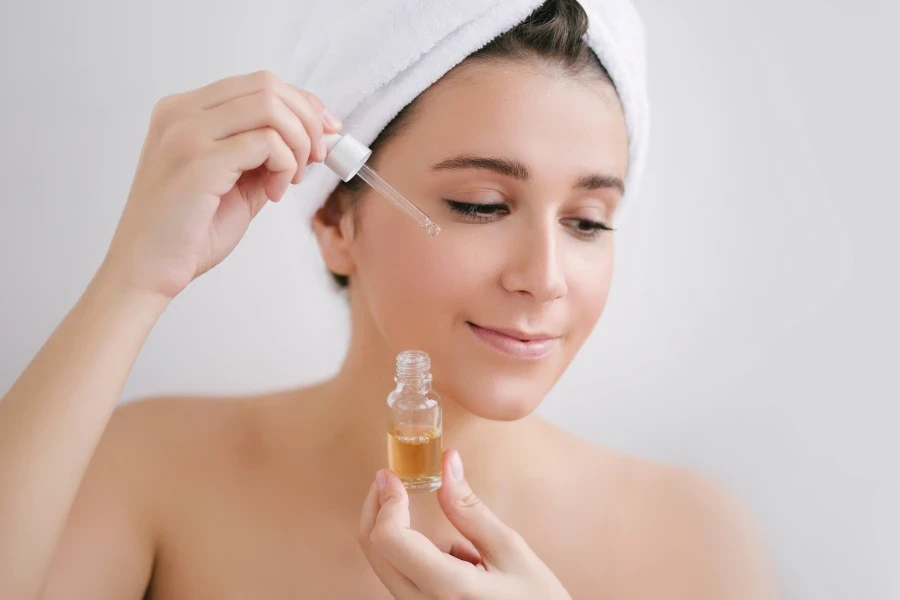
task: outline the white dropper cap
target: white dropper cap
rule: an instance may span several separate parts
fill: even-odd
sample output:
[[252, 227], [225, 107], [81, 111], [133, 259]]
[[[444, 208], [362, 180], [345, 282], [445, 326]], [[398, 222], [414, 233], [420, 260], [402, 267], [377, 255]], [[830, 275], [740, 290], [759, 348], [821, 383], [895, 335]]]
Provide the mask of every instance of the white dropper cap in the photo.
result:
[[355, 176], [368, 159], [372, 153], [370, 149], [349, 134], [327, 134], [323, 136], [328, 151], [324, 163], [346, 183]]
[[327, 150], [327, 154], [324, 163], [346, 183], [357, 175], [385, 198], [408, 215], [430, 235], [434, 237], [439, 233], [440, 227], [415, 205], [404, 197], [386, 182], [373, 170], [365, 164], [372, 153], [370, 149], [349, 134], [328, 134], [323, 136]]

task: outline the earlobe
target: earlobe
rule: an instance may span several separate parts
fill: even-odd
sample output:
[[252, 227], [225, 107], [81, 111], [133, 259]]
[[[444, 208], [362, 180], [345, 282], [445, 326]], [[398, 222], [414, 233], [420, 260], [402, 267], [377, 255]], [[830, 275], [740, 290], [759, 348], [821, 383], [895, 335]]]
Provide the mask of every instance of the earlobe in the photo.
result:
[[349, 245], [352, 239], [352, 219], [349, 213], [338, 216], [328, 214], [324, 206], [317, 211], [312, 220], [312, 224], [323, 260], [328, 270], [334, 274], [348, 276], [354, 271], [354, 265]]

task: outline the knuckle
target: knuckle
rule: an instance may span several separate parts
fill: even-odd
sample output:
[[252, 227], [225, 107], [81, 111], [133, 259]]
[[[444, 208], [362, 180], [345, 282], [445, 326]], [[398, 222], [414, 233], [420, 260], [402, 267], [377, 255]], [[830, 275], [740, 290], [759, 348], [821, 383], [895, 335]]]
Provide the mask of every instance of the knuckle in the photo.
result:
[[311, 109], [315, 118], [315, 123], [318, 129], [320, 130], [324, 129], [324, 124], [323, 122], [325, 114], [325, 106], [320, 104], [318, 105], [312, 104]]
[[281, 137], [275, 129], [271, 127], [267, 127], [262, 130], [263, 138], [266, 144], [271, 148], [278, 146], [281, 141]]
[[311, 131], [309, 131], [310, 135], [318, 139], [322, 137], [324, 133], [324, 128], [323, 119], [322, 115], [318, 115], [311, 125]]
[[174, 111], [175, 106], [178, 102], [178, 95], [169, 95], [161, 98], [156, 102], [151, 111], [151, 126], [162, 127], [169, 121], [170, 117]]
[[170, 106], [174, 101], [174, 95], [167, 95], [169, 96], [164, 96], [159, 99], [154, 106], [153, 111], [154, 114], [163, 114], [167, 111]]
[[458, 506], [462, 509], [470, 509], [479, 507], [483, 504], [481, 500], [474, 492], [470, 491], [470, 492], [458, 500]]
[[280, 79], [272, 71], [263, 69], [265, 70], [260, 70], [253, 73], [253, 77], [257, 80], [261, 89], [275, 90], [280, 83]]
[[276, 119], [280, 113], [279, 111], [281, 102], [277, 93], [273, 90], [268, 88], [262, 90], [258, 95], [260, 106], [264, 115], [271, 120]]
[[319, 97], [312, 93], [304, 90], [300, 90], [313, 107], [318, 111], [324, 113], [325, 106], [323, 102]]
[[306, 136], [301, 136], [298, 143], [299, 144], [294, 150], [299, 161], [301, 158], [305, 161], [308, 157], [311, 151], [311, 139]]
[[185, 158], [196, 154], [200, 145], [195, 134], [192, 129], [187, 123], [181, 121], [169, 125], [162, 134], [159, 142], [159, 146], [163, 151], [167, 155], [174, 158]]

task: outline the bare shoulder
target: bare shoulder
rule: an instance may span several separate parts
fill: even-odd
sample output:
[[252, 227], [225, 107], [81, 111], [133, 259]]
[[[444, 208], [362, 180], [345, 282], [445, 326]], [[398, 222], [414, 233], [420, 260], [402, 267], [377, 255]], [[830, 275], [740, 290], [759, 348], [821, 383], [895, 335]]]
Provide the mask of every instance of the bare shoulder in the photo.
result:
[[[578, 538], [585, 552], [615, 565], [622, 586], [619, 597], [628, 597], [627, 591], [642, 585], [644, 594], [661, 594], [664, 590], [666, 597], [756, 599], [777, 597], [771, 569], [756, 521], [745, 505], [729, 490], [709, 478], [684, 468], [621, 454], [602, 448], [547, 423], [544, 436], [558, 463], [566, 465], [558, 474], [557, 486], [565, 491], [572, 520], [586, 528], [587, 534]], [[671, 596], [673, 589], [681, 591], [682, 596]], [[597, 553], [598, 542], [604, 549]]]
[[288, 423], [284, 414], [297, 414], [292, 405], [313, 405], [306, 398], [316, 397], [316, 387], [242, 396], [171, 396], [142, 399], [122, 405], [115, 410], [94, 459], [98, 465], [114, 463], [131, 472], [129, 486], [141, 490], [150, 515], [157, 522], [186, 512], [191, 502], [200, 502], [212, 495], [233, 492], [233, 488], [248, 485], [270, 476], [283, 454], [277, 445], [288, 437], [295, 446], [311, 436], [296, 435], [305, 425], [302, 413]]
[[172, 454], [177, 454], [186, 459], [197, 453], [228, 450], [245, 450], [252, 447], [254, 439], [254, 419], [256, 408], [253, 397], [172, 396], [143, 399], [120, 406], [114, 413], [105, 435], [110, 445], [128, 446], [135, 457], [150, 461], [171, 458]]
[[179, 487], [176, 480], [186, 475], [200, 448], [214, 448], [234, 443], [234, 433], [241, 430], [235, 408], [211, 399], [189, 398], [161, 398], [124, 405], [115, 410], [92, 457], [69, 514], [63, 534], [55, 552], [42, 598], [107, 598], [142, 597], [151, 577], [161, 524], [160, 516], [164, 501], [170, 501]]
[[124, 487], [141, 500], [141, 508], [151, 519], [162, 498], [173, 497], [180, 488], [172, 485], [178, 480], [193, 476], [195, 467], [250, 454], [258, 438], [253, 423], [253, 404], [250, 398], [223, 398], [192, 396], [171, 396], [142, 399], [119, 406], [114, 412], [97, 448], [84, 484], [106, 487]]
[[121, 457], [119, 462], [126, 461], [141, 480], [135, 484], [144, 487], [144, 494], [162, 511], [167, 503], [180, 502], [179, 491], [196, 490], [216, 474], [226, 476], [236, 468], [253, 464], [263, 459], [265, 437], [260, 424], [260, 406], [264, 397], [251, 396], [245, 397], [171, 396], [143, 399], [120, 406], [113, 415], [97, 453]]

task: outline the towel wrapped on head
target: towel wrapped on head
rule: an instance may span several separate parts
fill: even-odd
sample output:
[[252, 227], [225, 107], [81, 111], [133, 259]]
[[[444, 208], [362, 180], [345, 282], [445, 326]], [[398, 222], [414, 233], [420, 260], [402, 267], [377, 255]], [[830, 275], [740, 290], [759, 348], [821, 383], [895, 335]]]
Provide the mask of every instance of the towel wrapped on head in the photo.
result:
[[[298, 41], [291, 54], [285, 79], [290, 83], [315, 93], [344, 124], [344, 131], [369, 146], [390, 121], [416, 97], [470, 55], [525, 20], [545, 0], [370, 0], [341, 7], [340, 2], [317, 2], [303, 13], [303, 23], [292, 32]], [[621, 220], [622, 209], [636, 192], [646, 153], [649, 121], [645, 79], [644, 31], [640, 18], [628, 0], [578, 0], [589, 18], [585, 39], [611, 77], [623, 107], [629, 141], [629, 165], [625, 183], [625, 194], [618, 208], [617, 221]], [[340, 179], [327, 168], [310, 169], [299, 188], [306, 201], [299, 203], [311, 215], [333, 191]]]

